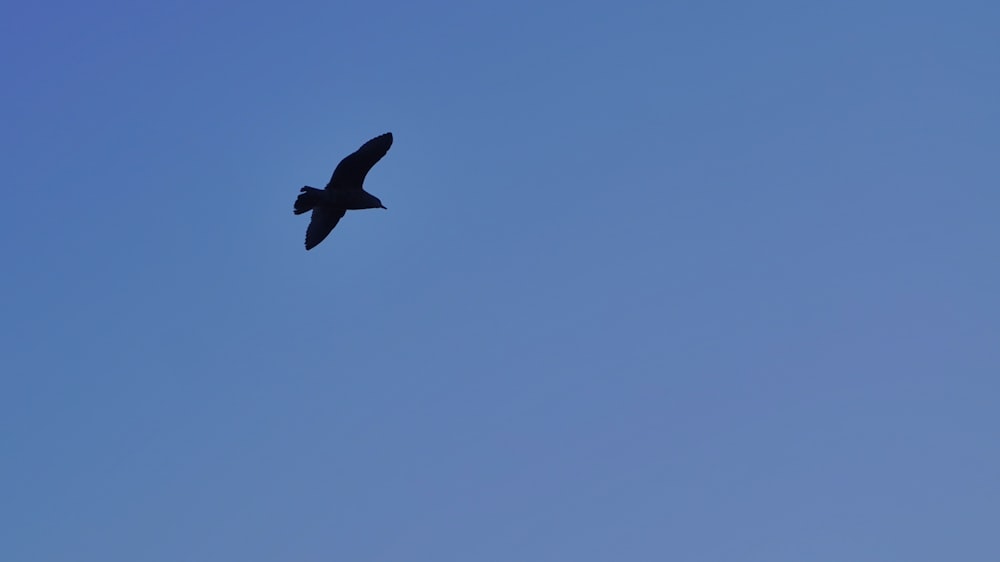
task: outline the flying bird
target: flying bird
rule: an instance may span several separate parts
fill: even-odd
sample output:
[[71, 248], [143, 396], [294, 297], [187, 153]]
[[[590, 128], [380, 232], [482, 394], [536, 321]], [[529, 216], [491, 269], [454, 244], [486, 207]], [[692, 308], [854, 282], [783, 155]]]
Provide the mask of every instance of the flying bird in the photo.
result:
[[393, 141], [392, 133], [388, 132], [365, 142], [358, 150], [344, 158], [336, 167], [326, 187], [322, 190], [308, 186], [302, 187], [294, 205], [294, 214], [299, 215], [312, 210], [311, 220], [307, 228], [305, 240], [306, 251], [312, 249], [325, 239], [348, 210], [358, 210], [376, 208], [387, 209], [380, 200], [363, 189], [363, 182], [368, 172], [388, 151]]

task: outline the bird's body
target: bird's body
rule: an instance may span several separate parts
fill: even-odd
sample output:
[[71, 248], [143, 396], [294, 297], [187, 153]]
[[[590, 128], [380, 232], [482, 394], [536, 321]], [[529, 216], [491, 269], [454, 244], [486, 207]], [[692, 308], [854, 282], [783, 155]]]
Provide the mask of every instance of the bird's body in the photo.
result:
[[363, 182], [368, 172], [387, 152], [393, 141], [392, 133], [386, 133], [368, 141], [352, 154], [346, 157], [339, 163], [326, 187], [322, 190], [307, 185], [302, 188], [295, 202], [294, 213], [298, 215], [312, 210], [310, 223], [307, 229], [305, 244], [307, 250], [311, 249], [325, 239], [348, 210], [359, 210], [373, 208], [385, 208], [378, 198], [363, 190]]
[[315, 206], [326, 206], [338, 208], [342, 208], [346, 210], [361, 210], [381, 207], [381, 202], [374, 196], [361, 189], [339, 190], [321, 190], [313, 188], [306, 188], [306, 192], [310, 189], [314, 189], [315, 193], [313, 202]]

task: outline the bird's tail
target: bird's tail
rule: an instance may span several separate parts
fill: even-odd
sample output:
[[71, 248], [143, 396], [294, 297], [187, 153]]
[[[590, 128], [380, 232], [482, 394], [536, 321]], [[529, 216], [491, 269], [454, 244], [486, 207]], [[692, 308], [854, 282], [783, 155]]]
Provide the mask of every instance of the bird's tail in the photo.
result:
[[310, 211], [322, 201], [322, 190], [308, 186], [305, 186], [300, 189], [300, 194], [297, 198], [294, 204], [294, 214], [298, 215]]

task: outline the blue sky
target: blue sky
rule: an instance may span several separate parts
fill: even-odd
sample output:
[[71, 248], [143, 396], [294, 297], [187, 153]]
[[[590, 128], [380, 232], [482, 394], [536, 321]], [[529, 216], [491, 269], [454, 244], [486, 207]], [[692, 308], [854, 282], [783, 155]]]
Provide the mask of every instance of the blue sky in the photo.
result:
[[[922, 561], [995, 559], [1000, 508], [1000, 382], [1000, 301], [998, 5], [994, 2], [624, 2], [138, 3], [10, 2], [0, 9], [2, 147], [0, 381], [0, 559], [21, 561], [418, 560], [436, 561]], [[324, 243], [308, 254], [301, 245], [307, 220], [290, 212], [299, 186], [323, 184], [340, 158], [386, 130], [396, 142], [365, 182], [389, 209], [351, 212]]]

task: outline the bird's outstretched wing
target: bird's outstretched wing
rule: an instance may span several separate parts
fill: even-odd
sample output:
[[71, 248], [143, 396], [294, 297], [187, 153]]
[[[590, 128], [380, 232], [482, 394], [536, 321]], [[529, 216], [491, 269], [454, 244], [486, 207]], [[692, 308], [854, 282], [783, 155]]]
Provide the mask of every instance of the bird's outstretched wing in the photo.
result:
[[343, 159], [338, 165], [325, 189], [361, 189], [367, 173], [388, 151], [393, 141], [392, 133], [385, 133], [366, 142], [356, 151]]
[[305, 242], [305, 246], [306, 250], [310, 250], [325, 239], [338, 223], [341, 218], [345, 215], [347, 209], [324, 207], [317, 207], [312, 210], [311, 220], [307, 228]]

